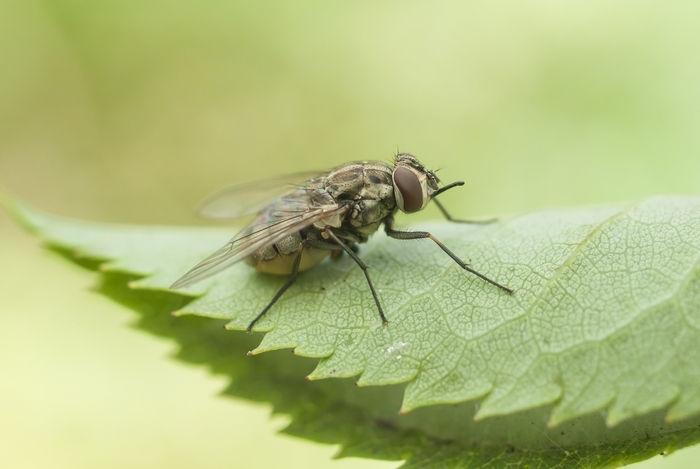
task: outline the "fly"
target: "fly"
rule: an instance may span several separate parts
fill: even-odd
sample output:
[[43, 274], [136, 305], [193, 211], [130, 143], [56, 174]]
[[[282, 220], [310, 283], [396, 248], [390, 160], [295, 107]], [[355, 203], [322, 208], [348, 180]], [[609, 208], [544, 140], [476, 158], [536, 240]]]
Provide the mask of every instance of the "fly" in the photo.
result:
[[[422, 231], [401, 231], [394, 229], [394, 215], [399, 210], [409, 214], [423, 210], [432, 199], [446, 219], [453, 222], [484, 223], [453, 219], [435, 197], [447, 190], [465, 184], [461, 180], [439, 188], [440, 181], [433, 171], [426, 169], [415, 156], [405, 153], [396, 156], [392, 165], [377, 161], [350, 162], [323, 174], [303, 173], [258, 183], [235, 186], [206, 199], [199, 213], [208, 218], [234, 218], [257, 212], [256, 218], [224, 246], [187, 272], [169, 288], [174, 289], [182, 288], [209, 277], [242, 260], [262, 272], [289, 275], [287, 281], [247, 328], [248, 333], [296, 280], [298, 273], [317, 264], [330, 254], [347, 253], [363, 271], [383, 324], [388, 322], [369, 274], [367, 265], [357, 255], [357, 244], [366, 242], [383, 224], [387, 235], [398, 240], [431, 239], [463, 269], [510, 294], [513, 290], [475, 271], [430, 233]], [[306, 181], [290, 191], [290, 181]]]

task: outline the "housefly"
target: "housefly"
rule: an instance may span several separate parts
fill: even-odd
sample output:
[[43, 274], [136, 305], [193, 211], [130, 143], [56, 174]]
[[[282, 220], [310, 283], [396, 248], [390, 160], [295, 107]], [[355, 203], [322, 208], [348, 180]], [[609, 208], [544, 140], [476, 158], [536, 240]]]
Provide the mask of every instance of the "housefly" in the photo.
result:
[[[479, 223], [453, 219], [435, 197], [447, 190], [465, 184], [461, 180], [439, 188], [440, 181], [433, 171], [425, 168], [416, 157], [406, 153], [396, 155], [392, 165], [377, 161], [350, 162], [322, 174], [305, 173], [274, 179], [264, 182], [234, 186], [206, 199], [199, 213], [208, 218], [235, 218], [257, 212], [257, 216], [227, 244], [187, 272], [169, 288], [174, 289], [185, 287], [215, 274], [240, 261], [244, 261], [261, 272], [289, 275], [288, 279], [268, 304], [248, 326], [246, 331], [251, 332], [254, 326], [296, 280], [298, 273], [317, 264], [330, 254], [347, 253], [363, 271], [383, 323], [388, 322], [365, 264], [357, 254], [357, 244], [363, 243], [383, 225], [387, 235], [398, 240], [431, 239], [463, 269], [508, 293], [513, 291], [471, 268], [429, 232], [419, 231], [401, 231], [394, 229], [394, 216], [398, 210], [408, 213], [420, 212], [432, 200], [447, 219], [456, 222]], [[305, 181], [295, 187], [289, 184], [293, 181]]]

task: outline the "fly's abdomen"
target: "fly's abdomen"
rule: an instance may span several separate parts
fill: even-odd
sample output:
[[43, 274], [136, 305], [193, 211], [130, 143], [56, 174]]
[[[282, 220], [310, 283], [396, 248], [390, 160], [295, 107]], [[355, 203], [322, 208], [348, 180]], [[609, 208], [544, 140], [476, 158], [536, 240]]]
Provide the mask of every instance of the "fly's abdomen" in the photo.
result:
[[[302, 238], [300, 233], [295, 233], [274, 244], [266, 247], [258, 251], [251, 256], [245, 259], [245, 262], [262, 272], [274, 274], [290, 274], [299, 249]], [[317, 249], [303, 248], [299, 269], [301, 271], [308, 269], [319, 263], [330, 254], [330, 251]]]

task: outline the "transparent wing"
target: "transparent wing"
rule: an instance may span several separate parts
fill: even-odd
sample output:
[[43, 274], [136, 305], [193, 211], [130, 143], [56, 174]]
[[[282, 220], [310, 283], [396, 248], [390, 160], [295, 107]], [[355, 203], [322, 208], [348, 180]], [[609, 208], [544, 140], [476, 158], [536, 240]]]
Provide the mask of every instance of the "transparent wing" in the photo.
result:
[[276, 243], [290, 235], [316, 223], [339, 226], [348, 210], [348, 206], [339, 206], [327, 192], [321, 190], [311, 191], [300, 189], [276, 200], [261, 212], [259, 216], [223, 247], [197, 265], [175, 282], [170, 288], [176, 289], [188, 286], [213, 275], [250, 256], [261, 249]]
[[226, 219], [237, 218], [258, 212], [266, 207], [270, 202], [286, 193], [291, 191], [308, 181], [320, 176], [323, 172], [301, 172], [281, 176], [265, 180], [234, 185], [217, 192], [203, 201], [197, 211], [198, 215], [205, 218], [220, 219]]

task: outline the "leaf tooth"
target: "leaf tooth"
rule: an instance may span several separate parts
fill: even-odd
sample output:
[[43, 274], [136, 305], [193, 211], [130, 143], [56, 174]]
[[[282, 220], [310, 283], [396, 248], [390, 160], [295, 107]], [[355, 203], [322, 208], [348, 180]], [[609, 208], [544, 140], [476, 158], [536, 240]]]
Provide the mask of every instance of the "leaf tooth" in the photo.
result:
[[[357, 383], [358, 386], [370, 386], [387, 385], [403, 383], [413, 380], [419, 374], [419, 365], [416, 360], [407, 356], [399, 355], [392, 361], [388, 360], [385, 365], [383, 372], [378, 372], [376, 367], [370, 368], [366, 368]], [[410, 361], [413, 365], [407, 368], [406, 365], [399, 366], [399, 361]]]
[[265, 350], [261, 350], [258, 348], [252, 350], [247, 352], [247, 356], [254, 356], [265, 352]]
[[620, 399], [619, 395], [608, 409], [606, 421], [607, 426], [613, 428], [625, 420], [652, 412], [665, 407], [670, 403], [678, 399], [680, 392], [680, 388], [675, 385], [669, 385], [661, 389], [654, 389], [657, 393], [655, 402], [646, 401], [644, 407], [633, 399], [625, 400]]
[[329, 356], [333, 353], [334, 348], [334, 344], [327, 344], [305, 344], [297, 346], [293, 351], [294, 354], [299, 356], [311, 358], [323, 358]]
[[[236, 318], [225, 324], [224, 328], [229, 331], [246, 331], [247, 324], [239, 318]], [[185, 307], [181, 312], [183, 314], [188, 314], [199, 315], [204, 316], [200, 312], [191, 310]], [[253, 332], [260, 332], [260, 330], [257, 330]]]
[[494, 389], [483, 401], [474, 417], [475, 421], [494, 416], [503, 415], [536, 408], [551, 404], [562, 397], [562, 388], [559, 382], [557, 362], [556, 358], [550, 355], [543, 355], [535, 360], [520, 376], [514, 378], [510, 377], [502, 382], [496, 382]]
[[350, 378], [361, 374], [364, 370], [359, 361], [351, 359], [347, 360], [343, 352], [337, 351], [333, 355], [320, 360], [316, 368], [306, 378], [310, 380], [315, 380], [329, 378]]
[[697, 388], [689, 389], [686, 386], [679, 397], [670, 407], [665, 417], [666, 422], [670, 423], [678, 421], [700, 413], [700, 389]]
[[279, 328], [266, 333], [260, 343], [255, 349], [251, 351], [252, 355], [275, 350], [294, 349], [300, 344], [290, 341], [289, 336], [279, 333]]

